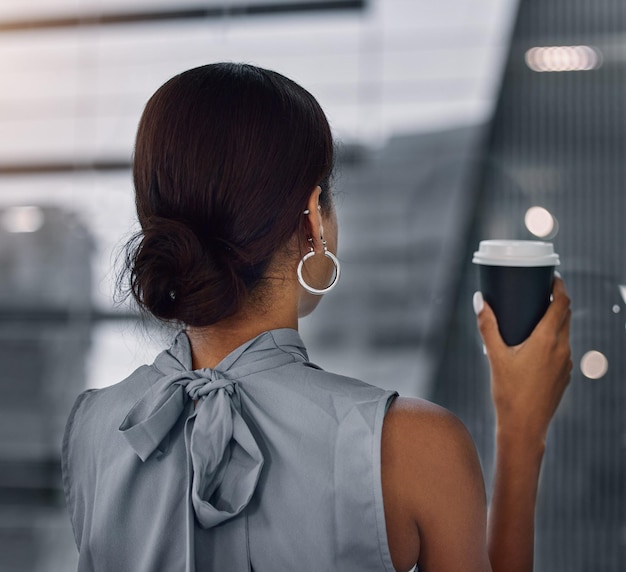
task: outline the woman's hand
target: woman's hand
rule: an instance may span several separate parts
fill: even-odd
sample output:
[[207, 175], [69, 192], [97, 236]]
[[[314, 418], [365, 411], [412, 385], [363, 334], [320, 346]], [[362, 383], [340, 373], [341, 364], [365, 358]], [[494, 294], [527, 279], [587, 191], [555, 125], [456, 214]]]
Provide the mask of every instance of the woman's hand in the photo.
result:
[[[544, 316], [528, 339], [514, 347], [507, 346], [501, 338], [494, 313], [485, 302], [482, 309], [478, 308], [478, 325], [485, 347], [491, 370], [491, 387], [497, 422], [498, 435], [523, 437], [543, 443], [551, 420], [569, 382], [572, 366], [569, 338], [571, 312], [569, 299], [562, 278], [554, 277], [553, 300]], [[480, 307], [480, 296], [476, 303]]]

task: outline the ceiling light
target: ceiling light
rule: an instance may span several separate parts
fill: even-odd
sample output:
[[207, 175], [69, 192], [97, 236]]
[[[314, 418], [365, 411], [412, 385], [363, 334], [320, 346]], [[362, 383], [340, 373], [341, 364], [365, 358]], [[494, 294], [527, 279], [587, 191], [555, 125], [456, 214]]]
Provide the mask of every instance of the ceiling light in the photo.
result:
[[534, 47], [528, 50], [525, 55], [525, 59], [526, 63], [531, 70], [538, 72], [555, 72], [578, 71], [587, 71], [597, 69], [602, 65], [602, 54], [598, 48], [583, 45], [581, 46], [563, 46], [541, 47]]

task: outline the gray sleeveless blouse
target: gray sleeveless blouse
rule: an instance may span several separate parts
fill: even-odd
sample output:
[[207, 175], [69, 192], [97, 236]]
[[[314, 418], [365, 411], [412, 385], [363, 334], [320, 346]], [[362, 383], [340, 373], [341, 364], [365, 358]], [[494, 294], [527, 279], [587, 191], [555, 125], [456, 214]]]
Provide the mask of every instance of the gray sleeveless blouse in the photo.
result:
[[162, 352], [151, 366], [143, 366], [117, 385], [80, 394], [68, 419], [63, 445], [62, 463], [65, 494], [79, 552], [79, 571], [154, 572], [250, 572], [289, 571], [394, 572], [387, 541], [382, 495], [380, 449], [383, 418], [394, 393], [324, 371], [310, 363], [298, 333], [288, 328], [266, 332], [233, 351], [214, 369], [192, 370], [191, 346], [184, 331], [179, 333], [170, 349]]

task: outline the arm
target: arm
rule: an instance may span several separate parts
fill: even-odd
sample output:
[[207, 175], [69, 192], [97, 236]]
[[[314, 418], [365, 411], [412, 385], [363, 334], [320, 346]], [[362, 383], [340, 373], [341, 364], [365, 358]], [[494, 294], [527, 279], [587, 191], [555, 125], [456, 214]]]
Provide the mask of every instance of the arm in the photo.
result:
[[394, 567], [399, 571], [409, 570], [417, 561], [422, 572], [448, 572], [455, 569], [470, 572], [531, 572], [533, 563], [534, 516], [538, 480], [548, 426], [569, 380], [572, 365], [569, 346], [569, 302], [562, 281], [556, 280], [554, 292], [554, 300], [544, 318], [527, 341], [513, 348], [506, 346], [500, 337], [494, 315], [486, 304], [479, 312], [478, 323], [486, 347], [492, 374], [492, 392], [497, 418], [496, 459], [494, 488], [488, 520], [483, 479], [474, 444], [462, 423], [450, 413], [432, 404], [420, 400], [397, 398], [390, 407], [384, 422], [382, 440], [382, 481], [388, 540]]
[[478, 323], [490, 363], [492, 395], [496, 413], [496, 456], [493, 494], [489, 513], [488, 542], [490, 560], [494, 571], [521, 572], [531, 571], [533, 567], [535, 509], [538, 481], [548, 427], [569, 381], [572, 366], [569, 342], [570, 304], [562, 279], [556, 278], [553, 294], [554, 299], [544, 317], [527, 340], [514, 348], [506, 346], [499, 335], [495, 315], [485, 303], [481, 311], [479, 303]]
[[382, 478], [385, 513], [389, 545], [395, 569], [399, 572], [410, 570], [418, 561], [420, 572], [447, 572], [459, 570], [466, 572], [485, 572], [490, 570], [486, 542], [487, 514], [485, 488], [479, 461], [472, 439], [463, 424], [451, 413], [431, 403], [417, 399], [397, 398], [388, 410], [383, 426], [382, 445]]

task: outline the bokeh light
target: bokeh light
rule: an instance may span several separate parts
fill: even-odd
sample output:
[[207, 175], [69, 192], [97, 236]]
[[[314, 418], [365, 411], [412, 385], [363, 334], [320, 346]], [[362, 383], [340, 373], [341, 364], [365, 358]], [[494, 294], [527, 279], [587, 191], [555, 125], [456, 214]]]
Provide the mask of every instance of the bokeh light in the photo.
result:
[[527, 210], [524, 219], [527, 229], [534, 235], [540, 238], [552, 238], [558, 233], [558, 224], [554, 216], [545, 208], [537, 206], [533, 206]]
[[525, 59], [526, 63], [531, 70], [538, 72], [588, 71], [600, 68], [602, 64], [602, 53], [597, 48], [589, 46], [582, 45], [580, 46], [563, 46], [541, 47], [534, 47], [528, 50], [525, 55]]
[[608, 372], [608, 360], [604, 354], [596, 350], [592, 350], [585, 353], [581, 359], [580, 364], [580, 369], [584, 376], [590, 379], [600, 379]]
[[1, 214], [2, 225], [7, 232], [14, 233], [29, 233], [38, 231], [43, 226], [44, 220], [44, 214], [41, 208], [34, 206], [13, 206], [5, 209]]

